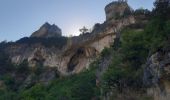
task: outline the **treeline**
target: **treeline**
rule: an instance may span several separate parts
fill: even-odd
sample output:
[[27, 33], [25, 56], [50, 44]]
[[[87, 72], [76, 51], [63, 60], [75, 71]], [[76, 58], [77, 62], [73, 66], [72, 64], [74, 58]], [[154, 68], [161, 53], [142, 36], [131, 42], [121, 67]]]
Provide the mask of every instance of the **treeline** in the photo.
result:
[[26, 44], [30, 45], [34, 44], [39, 43], [47, 47], [55, 46], [56, 47], [60, 47], [60, 48], [65, 45], [66, 45], [67, 41], [67, 37], [59, 37], [45, 38], [31, 37], [26, 37], [22, 38], [14, 43], [21, 44]]

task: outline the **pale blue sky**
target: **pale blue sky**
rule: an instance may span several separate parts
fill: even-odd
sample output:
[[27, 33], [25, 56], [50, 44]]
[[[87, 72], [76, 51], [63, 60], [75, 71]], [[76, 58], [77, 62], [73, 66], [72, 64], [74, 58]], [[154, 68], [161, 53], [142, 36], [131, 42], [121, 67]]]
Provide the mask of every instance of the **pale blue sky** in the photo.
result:
[[[114, 0], [0, 0], [0, 41], [6, 40], [10, 41], [14, 41], [22, 37], [29, 36], [30, 36], [32, 32], [36, 31], [40, 26], [46, 22], [48, 22], [52, 24], [54, 24], [54, 23], [62, 29], [63, 35], [77, 34], [79, 33], [78, 31], [81, 27], [86, 26], [90, 28], [96, 23], [103, 23], [105, 19], [105, 15], [104, 8], [107, 4], [113, 1]], [[153, 4], [154, 0], [128, 0], [129, 5], [134, 9], [142, 7], [144, 8], [151, 9], [153, 8]]]

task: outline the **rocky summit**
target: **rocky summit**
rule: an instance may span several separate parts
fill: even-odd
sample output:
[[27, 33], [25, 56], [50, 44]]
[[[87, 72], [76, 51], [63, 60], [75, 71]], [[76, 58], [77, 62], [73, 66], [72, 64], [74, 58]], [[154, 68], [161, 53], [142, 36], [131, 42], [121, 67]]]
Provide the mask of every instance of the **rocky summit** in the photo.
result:
[[109, 4], [105, 7], [106, 16], [106, 20], [109, 20], [119, 18], [128, 14], [132, 13], [133, 9], [128, 5], [126, 0], [120, 0], [118, 1], [114, 1]]
[[47, 22], [45, 24], [40, 27], [40, 29], [35, 32], [30, 36], [33, 37], [46, 38], [54, 37], [57, 37], [62, 35], [62, 33], [61, 29], [57, 26], [55, 24], [51, 25]]

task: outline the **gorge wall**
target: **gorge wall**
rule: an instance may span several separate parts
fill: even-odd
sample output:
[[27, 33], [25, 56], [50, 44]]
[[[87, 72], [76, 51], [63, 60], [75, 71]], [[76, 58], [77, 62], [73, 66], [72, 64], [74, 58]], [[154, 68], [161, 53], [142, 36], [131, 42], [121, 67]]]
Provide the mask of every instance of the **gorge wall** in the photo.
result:
[[[13, 63], [19, 64], [25, 60], [27, 60], [30, 66], [35, 67], [39, 63], [40, 63], [44, 66], [48, 67], [55, 68], [59, 71], [61, 75], [67, 75], [80, 72], [84, 69], [87, 69], [90, 63], [96, 59], [100, 54], [105, 47], [109, 47], [113, 44], [114, 40], [116, 37], [116, 33], [118, 32], [124, 27], [128, 25], [133, 24], [135, 23], [135, 19], [132, 14], [130, 16], [131, 10], [127, 3], [125, 2], [113, 2], [108, 5], [107, 5], [105, 9], [106, 11], [106, 21], [102, 24], [96, 24], [93, 29], [91, 33], [86, 33], [79, 36], [71, 37], [67, 38], [67, 43], [62, 46], [62, 48], [54, 47], [56, 46], [46, 47], [40, 43], [29, 44], [19, 44], [11, 45], [6, 48], [7, 53], [9, 54], [11, 59]], [[61, 30], [55, 25], [51, 25], [47, 23], [46, 23], [37, 31], [32, 34], [30, 38], [49, 38], [58, 36], [62, 37], [61, 34]], [[114, 17], [118, 15], [120, 15], [123, 17], [117, 18]], [[117, 8], [121, 8], [114, 13]], [[129, 14], [128, 16], [127, 14], [127, 10]], [[126, 14], [126, 16], [122, 15]]]

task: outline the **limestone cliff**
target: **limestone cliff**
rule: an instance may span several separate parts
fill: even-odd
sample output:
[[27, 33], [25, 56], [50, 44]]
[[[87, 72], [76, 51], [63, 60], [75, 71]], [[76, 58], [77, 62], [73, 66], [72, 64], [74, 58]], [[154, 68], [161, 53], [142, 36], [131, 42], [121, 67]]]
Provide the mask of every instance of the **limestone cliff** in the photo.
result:
[[[82, 71], [84, 69], [88, 68], [89, 64], [97, 58], [101, 52], [105, 47], [110, 47], [116, 37], [116, 33], [118, 32], [124, 27], [135, 23], [135, 19], [133, 15], [129, 15], [118, 18], [114, 18], [115, 14], [114, 16], [115, 9], [120, 8], [117, 12], [123, 15], [125, 14], [125, 10], [131, 11], [131, 10], [127, 3], [120, 3], [114, 2], [106, 6], [106, 16], [111, 20], [107, 20], [102, 24], [96, 24], [93, 29], [91, 33], [86, 33], [82, 35], [73, 37], [67, 38], [67, 43], [65, 44], [60, 48], [55, 46], [47, 47], [42, 44], [38, 42], [39, 43], [26, 44], [28, 43], [11, 45], [10, 46], [6, 48], [6, 52], [11, 56], [12, 62], [18, 64], [25, 60], [27, 60], [30, 66], [35, 67], [36, 67], [36, 65], [40, 63], [44, 66], [56, 68], [62, 76], [63, 75], [68, 75], [74, 73], [78, 73]], [[39, 30], [32, 34], [30, 38], [35, 38], [33, 37], [40, 38], [50, 38], [58, 36], [62, 37], [61, 34], [61, 30], [55, 25], [51, 25], [47, 23], [46, 22]], [[107, 9], [111, 9], [108, 13]]]

